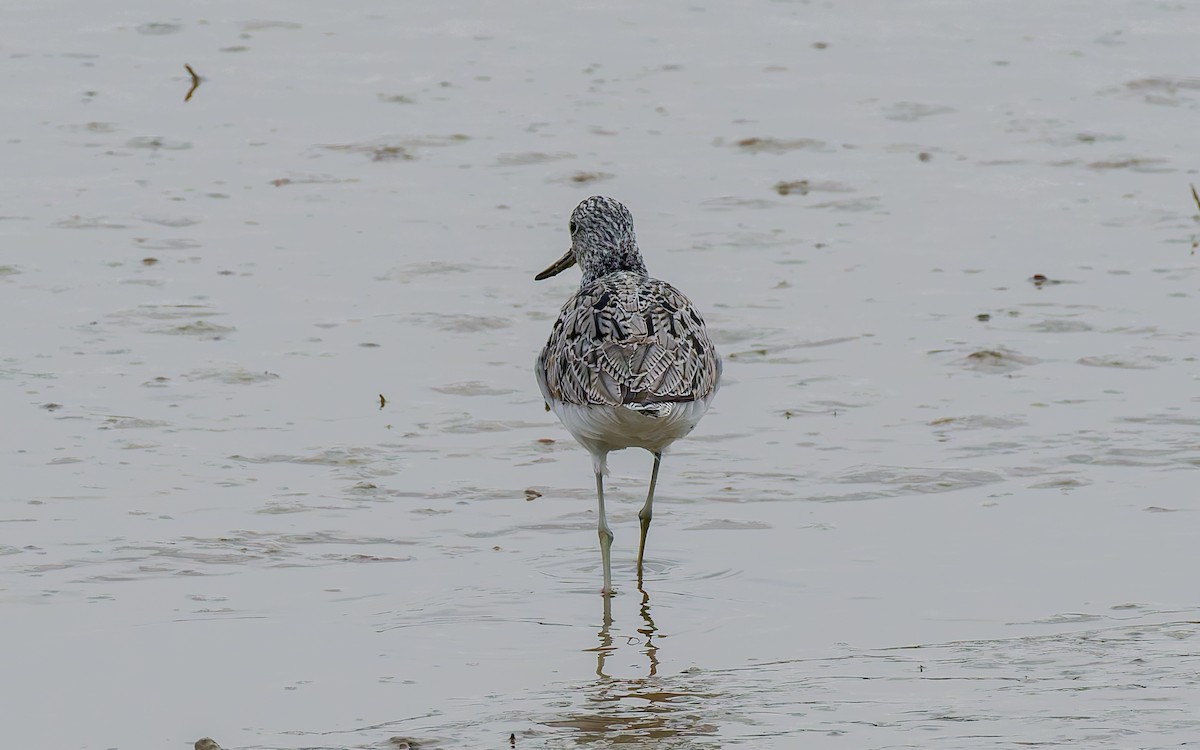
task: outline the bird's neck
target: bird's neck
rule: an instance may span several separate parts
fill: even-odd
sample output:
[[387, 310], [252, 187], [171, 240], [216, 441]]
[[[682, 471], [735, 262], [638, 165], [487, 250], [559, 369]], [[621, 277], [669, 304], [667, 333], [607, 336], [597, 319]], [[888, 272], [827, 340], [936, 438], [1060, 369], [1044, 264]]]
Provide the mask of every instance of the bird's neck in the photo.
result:
[[643, 276], [647, 275], [647, 270], [638, 248], [636, 242], [630, 241], [611, 247], [601, 249], [590, 256], [584, 269], [582, 282], [586, 284], [613, 273], [625, 271], [635, 273]]

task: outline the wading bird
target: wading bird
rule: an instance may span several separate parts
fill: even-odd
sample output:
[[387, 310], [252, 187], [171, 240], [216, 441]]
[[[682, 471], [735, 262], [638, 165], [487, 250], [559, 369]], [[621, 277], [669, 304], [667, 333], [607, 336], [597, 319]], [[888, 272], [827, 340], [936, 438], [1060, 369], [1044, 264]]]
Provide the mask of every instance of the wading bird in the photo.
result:
[[565, 304], [536, 363], [535, 374], [545, 402], [575, 439], [591, 453], [598, 497], [598, 529], [603, 569], [603, 594], [611, 594], [611, 547], [614, 536], [606, 520], [603, 483], [608, 452], [633, 447], [646, 448], [654, 457], [647, 498], [638, 515], [641, 531], [637, 562], [638, 582], [642, 581], [644, 551], [662, 453], [674, 441], [690, 433], [708, 409], [721, 381], [722, 363], [706, 331], [704, 321], [687, 297], [669, 284], [649, 276], [636, 241], [630, 210], [614, 199], [596, 196], [582, 201], [573, 211], [568, 226], [571, 238], [570, 250], [534, 278], [541, 281], [577, 264], [583, 273], [580, 288]]

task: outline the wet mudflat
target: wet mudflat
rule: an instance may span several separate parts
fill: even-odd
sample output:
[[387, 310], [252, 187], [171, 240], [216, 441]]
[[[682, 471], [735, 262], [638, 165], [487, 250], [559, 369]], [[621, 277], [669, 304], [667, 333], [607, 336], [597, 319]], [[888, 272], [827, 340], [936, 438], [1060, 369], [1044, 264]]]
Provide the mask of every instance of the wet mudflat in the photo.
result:
[[[134, 1], [119, 16], [95, 3], [25, 3], [6, 16], [0, 346], [0, 606], [6, 741], [14, 747], [109, 748], [184, 747], [207, 735], [226, 748], [727, 747], [1177, 747], [1200, 738], [1200, 609], [1196, 589], [1200, 266], [1195, 215], [1198, 7], [1161, 2], [807, 5], [497, 6], [241, 4], [193, 11]], [[651, 466], [648, 453], [613, 454], [610, 488], [616, 598], [601, 600], [590, 459], [543, 408], [530, 368], [576, 276], [531, 280], [567, 247], [566, 218], [578, 200], [596, 192], [630, 205], [650, 271], [681, 287], [702, 308], [725, 359], [725, 386], [698, 431], [663, 460], [644, 591], [635, 588], [636, 516]]]

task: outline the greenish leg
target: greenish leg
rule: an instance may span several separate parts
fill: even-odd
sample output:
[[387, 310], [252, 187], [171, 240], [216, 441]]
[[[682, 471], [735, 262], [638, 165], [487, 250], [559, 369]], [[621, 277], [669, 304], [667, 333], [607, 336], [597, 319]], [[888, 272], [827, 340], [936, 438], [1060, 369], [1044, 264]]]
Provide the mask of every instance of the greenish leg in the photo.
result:
[[654, 461], [647, 499], [644, 505], [638, 514], [641, 529], [639, 548], [637, 559], [637, 571], [639, 588], [642, 582], [643, 574], [643, 560], [648, 530], [652, 519], [652, 505], [662, 454], [657, 451], [654, 455]]
[[613, 591], [611, 581], [611, 547], [614, 535], [607, 523], [604, 503], [603, 482], [603, 473], [596, 472], [596, 481], [598, 500], [598, 533], [602, 558], [603, 576], [604, 581], [601, 593], [606, 596], [612, 595]]

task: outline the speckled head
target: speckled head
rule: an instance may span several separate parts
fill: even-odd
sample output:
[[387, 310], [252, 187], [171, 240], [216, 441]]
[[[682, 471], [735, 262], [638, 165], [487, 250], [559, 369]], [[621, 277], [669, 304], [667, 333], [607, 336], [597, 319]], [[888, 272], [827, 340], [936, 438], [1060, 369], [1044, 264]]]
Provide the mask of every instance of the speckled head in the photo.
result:
[[582, 201], [573, 212], [568, 226], [573, 245], [560, 259], [536, 276], [536, 281], [549, 278], [576, 264], [581, 267], [584, 284], [614, 272], [625, 270], [645, 275], [646, 268], [637, 246], [632, 215], [624, 205], [611, 198], [594, 195]]

